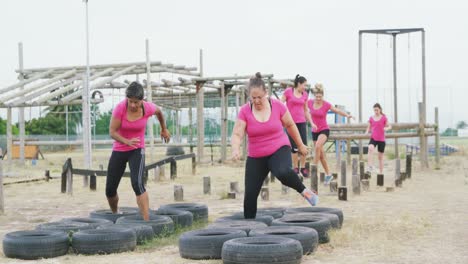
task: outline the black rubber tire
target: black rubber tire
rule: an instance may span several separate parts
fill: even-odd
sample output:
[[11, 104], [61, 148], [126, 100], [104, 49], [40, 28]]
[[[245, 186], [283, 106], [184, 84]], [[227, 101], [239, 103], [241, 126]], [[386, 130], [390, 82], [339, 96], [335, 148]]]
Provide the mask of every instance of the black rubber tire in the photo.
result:
[[208, 230], [209, 229], [228, 228], [238, 230], [242, 230], [249, 234], [250, 230], [254, 229], [267, 227], [268, 226], [264, 223], [251, 220], [234, 220], [230, 221], [226, 221], [216, 222], [207, 226]]
[[265, 223], [269, 227], [274, 219], [272, 216], [268, 215], [257, 215], [255, 219], [245, 219], [243, 213], [237, 213], [230, 216], [227, 216], [219, 218], [214, 222], [222, 222], [227, 221], [238, 220], [245, 221], [243, 220], [251, 221], [255, 221]]
[[100, 226], [111, 225], [115, 224], [112, 221], [104, 219], [94, 218], [65, 218], [61, 220], [61, 222], [68, 223], [83, 223], [87, 224], [92, 228], [96, 228]]
[[130, 228], [126, 228], [106, 227], [108, 228], [84, 230], [73, 234], [72, 239], [72, 250], [77, 254], [91, 255], [92, 254], [107, 254], [131, 251], [136, 248], [136, 234], [134, 230]]
[[96, 218], [109, 220], [115, 223], [116, 222], [118, 218], [128, 216], [136, 215], [140, 214], [138, 208], [137, 210], [126, 208], [119, 208], [120, 213], [116, 214], [115, 214], [110, 210], [109, 209], [97, 210], [90, 213], [90, 218]]
[[167, 216], [159, 215], [149, 214], [149, 221], [144, 221], [141, 215], [137, 215], [122, 217], [117, 220], [117, 224], [125, 223], [136, 224], [142, 224], [152, 226], [155, 236], [167, 236], [174, 233], [174, 223], [171, 218]]
[[268, 264], [272, 263], [281, 264], [297, 264], [301, 263], [302, 255], [303, 255], [301, 243], [294, 239], [275, 236], [263, 236], [259, 237], [252, 237], [232, 239], [224, 243], [222, 251], [223, 264]]
[[124, 223], [120, 223], [122, 224], [117, 224], [110, 226], [101, 226], [96, 229], [103, 229], [111, 227], [120, 228], [129, 228], [135, 231], [136, 237], [137, 245], [140, 245], [145, 243], [148, 241], [152, 240], [155, 236], [152, 226], [142, 224]]
[[169, 204], [161, 206], [160, 209], [175, 209], [179, 210], [188, 211], [192, 213], [193, 215], [193, 221], [198, 221], [207, 222], [208, 220], [208, 208], [206, 205], [195, 203], [172, 203], [174, 204]]
[[312, 253], [317, 249], [318, 243], [319, 238], [316, 230], [311, 228], [299, 226], [270, 226], [270, 227], [252, 230], [249, 234], [249, 237], [266, 236], [277, 236], [295, 239], [301, 243], [303, 250], [304, 255]]
[[28, 260], [33, 260], [43, 258], [51, 258], [61, 256], [67, 254], [69, 247], [69, 238], [67, 234], [61, 231], [41, 230], [33, 230], [31, 231], [19, 231], [8, 233], [3, 237], [3, 252], [6, 257]]
[[44, 223], [37, 226], [36, 225], [36, 230], [42, 230], [59, 231], [63, 232], [69, 235], [76, 232], [83, 230], [94, 229], [90, 225], [86, 223], [82, 223], [74, 222], [73, 223], [69, 222], [51, 222], [47, 223]]
[[179, 146], [168, 146], [166, 149], [166, 156], [170, 156], [181, 155], [185, 154], [183, 147]]
[[317, 207], [301, 207], [299, 208], [295, 208], [287, 209], [285, 213], [285, 214], [296, 213], [300, 212], [303, 213], [311, 213], [309, 212], [316, 213], [329, 213], [337, 215], [339, 218], [340, 223], [340, 227], [342, 226], [344, 219], [343, 211], [342, 210], [337, 208]]
[[236, 238], [246, 237], [247, 235], [244, 231], [240, 230], [226, 229], [202, 229], [200, 230], [190, 231], [182, 234], [179, 239], [179, 253], [182, 258], [199, 260], [204, 259], [221, 259], [222, 249], [224, 242]]
[[[337, 215], [329, 213], [294, 213], [294, 215], [308, 215], [320, 217], [326, 218], [330, 220], [331, 226], [334, 229], [341, 229], [339, 218]], [[286, 216], [288, 215], [292, 215], [290, 214], [286, 214]]]
[[319, 236], [319, 243], [327, 243], [330, 241], [329, 237], [328, 232], [331, 228], [331, 222], [327, 218], [316, 216], [304, 214], [289, 214], [291, 215], [286, 215], [279, 219], [274, 220], [272, 224], [274, 226], [302, 226], [312, 228], [316, 230]]
[[187, 211], [166, 208], [162, 208], [155, 211], [151, 211], [152, 214], [169, 216], [173, 221], [175, 226], [175, 228], [182, 228], [192, 226], [193, 222], [193, 215], [191, 212]]
[[265, 208], [258, 208], [257, 211], [257, 215], [269, 215], [273, 217], [275, 219], [281, 218], [284, 214], [286, 210], [286, 208], [280, 207], [269, 207]]

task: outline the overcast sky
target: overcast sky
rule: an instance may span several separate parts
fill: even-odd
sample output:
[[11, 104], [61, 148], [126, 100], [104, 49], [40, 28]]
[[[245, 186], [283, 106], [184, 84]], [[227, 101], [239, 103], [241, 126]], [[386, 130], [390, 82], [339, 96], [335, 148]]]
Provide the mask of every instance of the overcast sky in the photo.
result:
[[[150, 39], [151, 59], [171, 63], [198, 67], [198, 49], [203, 48], [205, 55], [205, 76], [241, 74], [251, 74], [257, 71], [274, 74], [279, 78], [293, 78], [297, 72], [307, 77], [310, 83], [320, 82], [324, 84], [326, 99], [334, 104], [345, 105], [348, 110], [357, 115], [357, 72], [358, 30], [367, 29], [423, 27], [426, 31], [428, 121], [433, 122], [433, 107], [439, 106], [442, 127], [453, 125], [460, 120], [468, 121], [468, 113], [465, 106], [468, 95], [468, 5], [466, 1], [395, 0], [391, 1], [366, 0], [318, 1], [250, 1], [240, 0], [232, 1], [212, 0], [208, 1], [102, 0], [89, 0], [91, 63], [98, 64], [139, 61], [145, 61], [145, 38]], [[81, 0], [0, 0], [0, 31], [2, 37], [0, 47], [0, 88], [14, 83], [17, 77], [14, 71], [18, 66], [17, 43], [22, 41], [24, 45], [24, 62], [25, 68], [85, 64], [84, 5]], [[392, 120], [393, 113], [391, 43], [388, 37], [365, 36], [364, 41], [364, 117], [372, 113], [372, 104], [378, 101], [383, 104], [384, 110]], [[398, 65], [399, 121], [417, 121], [417, 102], [421, 100], [421, 55], [420, 34], [398, 36]], [[5, 117], [6, 109], [0, 109], [0, 116]]]

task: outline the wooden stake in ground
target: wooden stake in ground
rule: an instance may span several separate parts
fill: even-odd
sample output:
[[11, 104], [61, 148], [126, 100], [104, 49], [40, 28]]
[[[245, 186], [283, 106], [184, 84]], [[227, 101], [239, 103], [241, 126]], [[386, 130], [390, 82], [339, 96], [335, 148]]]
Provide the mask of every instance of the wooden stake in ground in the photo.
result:
[[0, 160], [0, 214], [3, 214], [4, 212], [4, 202], [3, 185], [3, 160]]
[[181, 185], [174, 185], [174, 200], [177, 201], [183, 201], [183, 186]]
[[269, 188], [267, 187], [262, 187], [261, 190], [261, 194], [260, 192], [262, 200], [267, 201], [269, 200]]
[[203, 176], [203, 193], [206, 194], [211, 194], [211, 180], [209, 176], [205, 176], [204, 178]]

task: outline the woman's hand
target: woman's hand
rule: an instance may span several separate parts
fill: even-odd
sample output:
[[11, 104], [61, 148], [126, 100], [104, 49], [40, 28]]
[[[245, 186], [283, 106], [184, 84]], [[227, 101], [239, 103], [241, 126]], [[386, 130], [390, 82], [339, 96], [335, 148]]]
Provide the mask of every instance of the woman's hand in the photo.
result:
[[316, 131], [317, 129], [317, 127], [313, 122], [311, 126], [312, 126], [312, 131]]
[[132, 139], [127, 139], [125, 144], [131, 147], [136, 149], [137, 148], [138, 148], [140, 142], [140, 138], [130, 138]]
[[308, 155], [308, 151], [307, 146], [306, 147], [303, 143], [302, 145], [298, 147], [298, 151], [301, 155], [306, 156]]
[[169, 131], [166, 127], [165, 129], [162, 129], [160, 134], [162, 139], [164, 140], [164, 142], [168, 143], [170, 140], [170, 136], [171, 136]]
[[232, 153], [232, 160], [235, 161], [239, 161], [240, 159], [240, 152], [239, 148], [233, 148]]

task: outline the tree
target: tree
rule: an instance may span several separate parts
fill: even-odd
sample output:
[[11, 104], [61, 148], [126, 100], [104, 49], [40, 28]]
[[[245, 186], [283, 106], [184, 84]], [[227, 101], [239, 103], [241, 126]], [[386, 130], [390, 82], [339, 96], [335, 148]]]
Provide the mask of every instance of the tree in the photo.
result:
[[442, 136], [457, 136], [458, 134], [458, 133], [457, 129], [449, 128], [447, 128], [442, 134]]
[[110, 121], [112, 114], [112, 110], [109, 111], [99, 116], [96, 121], [96, 134], [99, 135], [105, 135], [109, 134], [109, 127]]
[[[6, 126], [7, 128], [7, 120], [5, 120], [0, 117], [0, 134], [2, 135], [6, 135], [7, 131]], [[15, 135], [19, 135], [19, 128], [15, 125], [12, 124], [12, 134]]]
[[62, 119], [56, 116], [49, 114], [48, 113], [45, 117], [37, 118], [25, 122], [25, 130], [26, 134], [31, 135], [62, 135], [66, 133], [65, 127]]
[[464, 121], [459, 121], [456, 126], [457, 129], [464, 129], [468, 127], [468, 124]]

